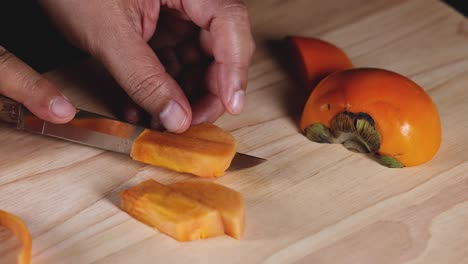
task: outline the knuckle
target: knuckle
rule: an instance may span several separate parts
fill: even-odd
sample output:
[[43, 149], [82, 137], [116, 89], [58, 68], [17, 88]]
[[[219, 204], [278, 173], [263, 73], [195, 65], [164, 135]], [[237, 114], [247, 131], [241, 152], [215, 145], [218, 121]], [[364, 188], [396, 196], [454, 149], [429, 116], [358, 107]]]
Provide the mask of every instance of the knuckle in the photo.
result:
[[164, 77], [165, 73], [154, 73], [152, 74], [146, 75], [142, 79], [141, 75], [133, 74], [129, 81], [130, 87], [130, 91], [129, 95], [133, 98], [134, 101], [140, 104], [147, 109], [157, 107], [157, 100], [165, 97], [169, 92], [167, 88], [167, 82]]
[[226, 12], [230, 17], [237, 18], [243, 20], [247, 19], [248, 15], [248, 12], [247, 7], [244, 2], [245, 1], [239, 0], [232, 0], [227, 3], [224, 7], [224, 8]]

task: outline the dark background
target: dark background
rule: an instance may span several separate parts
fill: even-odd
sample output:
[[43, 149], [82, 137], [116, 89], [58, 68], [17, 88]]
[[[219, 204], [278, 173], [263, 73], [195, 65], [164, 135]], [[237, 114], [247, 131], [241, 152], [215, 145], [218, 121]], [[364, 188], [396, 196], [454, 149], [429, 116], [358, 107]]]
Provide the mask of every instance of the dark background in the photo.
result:
[[[16, 1], [9, 0], [3, 2], [0, 12], [0, 44], [6, 48], [31, 66], [36, 70], [40, 72], [45, 72], [64, 64], [88, 56], [79, 50], [69, 45], [67, 41], [55, 30], [41, 11], [36, 0], [22, 0]], [[445, 2], [452, 6], [468, 17], [468, 0], [445, 0]]]

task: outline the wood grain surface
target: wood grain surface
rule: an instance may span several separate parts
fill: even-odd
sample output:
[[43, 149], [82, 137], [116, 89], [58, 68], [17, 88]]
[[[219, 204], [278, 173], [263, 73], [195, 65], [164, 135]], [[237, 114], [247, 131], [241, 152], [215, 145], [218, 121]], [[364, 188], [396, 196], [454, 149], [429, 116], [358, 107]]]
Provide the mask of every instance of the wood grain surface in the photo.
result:
[[[195, 178], [138, 163], [125, 156], [0, 127], [0, 208], [20, 216], [30, 228], [33, 238], [33, 263], [113, 263], [356, 263], [389, 264], [468, 263], [468, 91], [468, 20], [444, 4], [433, 0], [383, 0], [273, 1], [248, 1], [257, 48], [251, 69], [246, 110], [238, 117], [225, 116], [216, 123], [234, 134], [239, 142], [239, 151], [267, 158], [268, 162], [254, 168], [228, 173], [215, 181], [243, 192], [246, 202], [246, 237], [240, 241], [225, 237], [188, 243], [180, 243], [134, 220], [118, 208], [118, 192], [150, 177], [166, 184]], [[349, 54], [356, 66], [386, 68], [408, 76], [422, 86], [434, 100], [440, 111], [443, 128], [443, 139], [440, 151], [432, 161], [421, 166], [402, 169], [386, 169], [363, 155], [350, 152], [341, 146], [312, 143], [298, 132], [297, 121], [304, 95], [284, 68], [278, 43], [284, 36], [293, 34], [323, 38], [341, 47]], [[65, 89], [65, 93], [81, 108], [109, 114], [108, 100], [99, 99], [103, 90], [115, 88], [109, 78], [93, 62], [47, 73], [48, 78]], [[8, 232], [0, 229], [0, 263], [13, 263], [18, 245]]]

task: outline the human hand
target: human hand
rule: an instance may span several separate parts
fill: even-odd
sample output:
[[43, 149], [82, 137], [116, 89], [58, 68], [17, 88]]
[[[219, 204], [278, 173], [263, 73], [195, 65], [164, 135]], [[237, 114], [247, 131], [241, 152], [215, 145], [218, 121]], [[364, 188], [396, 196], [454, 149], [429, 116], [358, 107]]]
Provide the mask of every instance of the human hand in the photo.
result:
[[[51, 17], [55, 23], [73, 44], [88, 52], [102, 63], [135, 103], [151, 114], [153, 127], [164, 126], [167, 130], [178, 133], [186, 130], [191, 123], [212, 122], [226, 111], [232, 114], [238, 114], [242, 110], [247, 82], [248, 67], [254, 50], [254, 43], [251, 35], [247, 10], [242, 0], [169, 0], [165, 1], [149, 0], [71, 0], [65, 1], [41, 0], [41, 4]], [[191, 106], [182, 88], [201, 95]], [[135, 123], [138, 119], [138, 114], [131, 108], [127, 114], [127, 120]], [[212, 56], [213, 60], [208, 64], [203, 64], [205, 56]], [[175, 77], [181, 81], [182, 87], [176, 82]], [[188, 64], [195, 73], [185, 68]]]
[[0, 94], [8, 97], [23, 104], [27, 108], [35, 115], [44, 120], [55, 123], [65, 123], [69, 121], [74, 117], [76, 110], [67, 98], [49, 81], [45, 77], [38, 73], [6, 49], [0, 46]]

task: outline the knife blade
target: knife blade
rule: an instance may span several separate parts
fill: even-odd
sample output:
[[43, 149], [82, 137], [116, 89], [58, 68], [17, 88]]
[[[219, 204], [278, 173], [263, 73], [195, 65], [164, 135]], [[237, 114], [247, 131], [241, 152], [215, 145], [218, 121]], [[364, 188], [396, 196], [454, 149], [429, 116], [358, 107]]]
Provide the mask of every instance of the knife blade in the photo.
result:
[[[11, 125], [17, 129], [69, 141], [76, 143], [123, 154], [130, 155], [133, 142], [145, 128], [143, 127], [124, 122], [114, 118], [79, 109], [78, 110], [73, 120], [64, 124], [55, 124], [42, 120], [35, 116], [21, 104], [7, 97], [0, 96], [0, 120]], [[252, 167], [264, 162], [266, 159], [261, 158], [237, 152], [234, 157], [228, 170], [232, 171]], [[92, 124], [88, 121], [93, 120]], [[103, 124], [98, 126], [95, 124]]]

